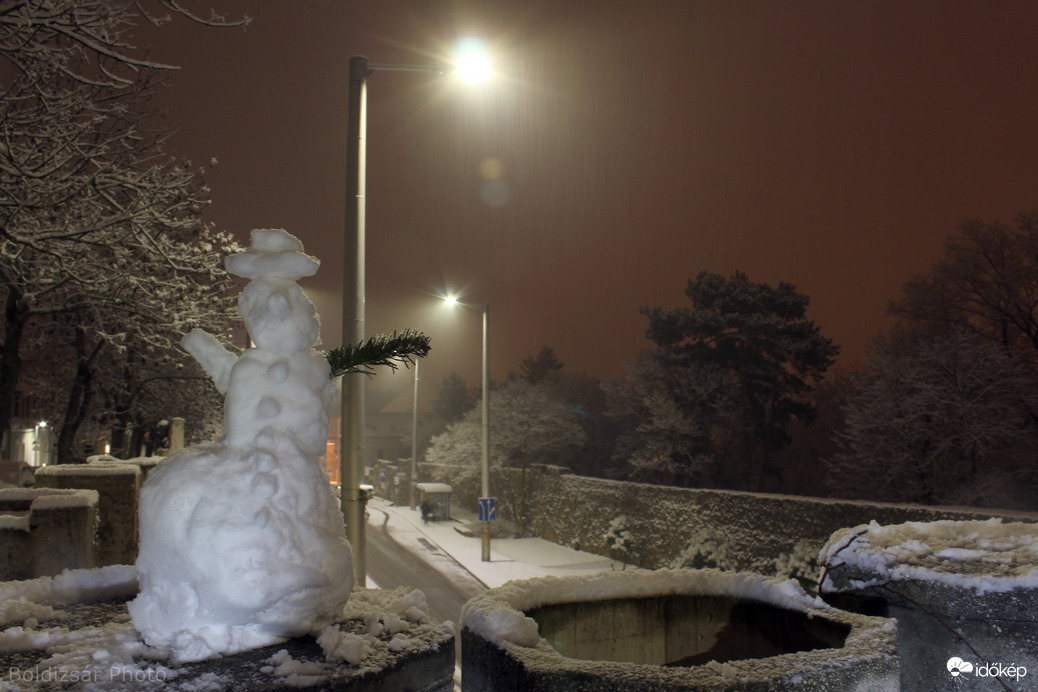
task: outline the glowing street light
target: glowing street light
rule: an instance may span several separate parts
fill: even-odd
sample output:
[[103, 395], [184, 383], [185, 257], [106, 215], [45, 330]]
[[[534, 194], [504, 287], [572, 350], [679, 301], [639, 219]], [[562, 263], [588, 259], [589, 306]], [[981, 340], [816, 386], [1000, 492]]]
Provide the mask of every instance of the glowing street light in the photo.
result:
[[488, 336], [489, 304], [473, 305], [460, 302], [455, 296], [449, 295], [443, 299], [447, 306], [461, 305], [465, 307], [481, 308], [483, 313], [482, 362], [482, 394], [481, 405], [482, 419], [481, 476], [480, 517], [482, 526], [481, 537], [481, 560], [485, 562], [491, 561], [490, 549], [491, 545], [490, 527], [491, 511], [494, 502], [489, 493], [489, 368], [488, 363], [489, 341]]
[[[382, 64], [369, 62], [365, 56], [352, 56], [349, 63], [349, 101], [347, 119], [346, 218], [343, 268], [342, 345], [358, 344], [365, 339], [365, 225], [367, 102], [367, 78], [375, 71], [398, 71], [442, 74], [452, 71], [439, 66]], [[341, 506], [354, 555], [354, 572], [358, 584], [363, 585], [366, 579], [365, 541], [364, 532], [366, 493], [361, 486], [365, 427], [364, 399], [364, 378], [343, 376], [341, 397], [341, 455], [340, 460]], [[489, 61], [482, 65], [473, 52], [476, 42], [464, 41], [461, 46], [454, 72], [470, 81], [477, 77], [486, 78], [490, 75]]]
[[472, 39], [466, 39], [458, 42], [456, 49], [456, 58], [454, 70], [455, 74], [461, 79], [468, 82], [484, 82], [492, 76], [492, 67], [484, 45], [479, 41]]

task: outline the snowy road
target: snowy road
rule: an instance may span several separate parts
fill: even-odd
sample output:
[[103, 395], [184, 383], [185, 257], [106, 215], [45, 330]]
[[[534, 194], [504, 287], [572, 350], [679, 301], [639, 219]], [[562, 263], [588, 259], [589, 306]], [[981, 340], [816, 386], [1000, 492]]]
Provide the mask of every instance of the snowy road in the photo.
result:
[[[419, 556], [394, 541], [384, 524], [376, 526], [376, 522], [370, 522], [366, 534], [366, 559], [369, 578], [382, 589], [391, 589], [401, 586], [408, 586], [420, 589], [425, 593], [430, 616], [441, 621], [449, 620], [455, 623], [459, 622], [461, 606], [467, 601], [485, 590], [485, 586], [473, 577], [459, 573], [462, 568], [433, 543], [427, 542], [421, 546], [428, 551], [428, 555]], [[449, 560], [456, 569], [439, 571], [432, 564]], [[377, 517], [381, 512], [375, 508], [372, 513]]]

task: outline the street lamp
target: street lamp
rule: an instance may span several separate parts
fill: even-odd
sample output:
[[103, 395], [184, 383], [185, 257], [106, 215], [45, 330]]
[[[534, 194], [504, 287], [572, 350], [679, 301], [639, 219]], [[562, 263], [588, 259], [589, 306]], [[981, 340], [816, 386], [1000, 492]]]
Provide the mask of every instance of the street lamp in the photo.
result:
[[[365, 339], [365, 223], [367, 104], [367, 78], [375, 71], [396, 71], [444, 74], [450, 70], [440, 66], [383, 64], [369, 62], [365, 56], [352, 56], [349, 62], [349, 100], [347, 118], [346, 216], [344, 250], [342, 345], [358, 344]], [[364, 395], [364, 378], [343, 376], [341, 398], [341, 454], [340, 458], [341, 508], [345, 519], [347, 535], [353, 549], [355, 579], [360, 586], [366, 583], [365, 537], [364, 530], [366, 495], [361, 487], [365, 428]], [[480, 62], [471, 53], [475, 43], [465, 43], [461, 62], [469, 67]], [[463, 75], [466, 79], [489, 76], [488, 66], [479, 70], [467, 69]]]
[[491, 543], [490, 530], [490, 522], [494, 517], [494, 499], [490, 497], [489, 488], [489, 367], [488, 363], [489, 343], [489, 304], [485, 303], [480, 306], [462, 303], [453, 296], [448, 296], [444, 299], [448, 306], [461, 305], [467, 307], [482, 307], [483, 316], [482, 357], [482, 398], [481, 402], [482, 418], [481, 475], [481, 496], [479, 500], [479, 513], [482, 526], [481, 537], [481, 560], [485, 562], [491, 561], [490, 550]]

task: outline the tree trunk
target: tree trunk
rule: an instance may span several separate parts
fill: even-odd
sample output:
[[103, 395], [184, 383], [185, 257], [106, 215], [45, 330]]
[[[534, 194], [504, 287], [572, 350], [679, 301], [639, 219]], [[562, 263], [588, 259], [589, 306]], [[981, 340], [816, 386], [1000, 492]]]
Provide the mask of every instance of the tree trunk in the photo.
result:
[[4, 341], [0, 349], [0, 439], [3, 445], [3, 456], [9, 457], [10, 432], [13, 419], [14, 396], [20, 376], [22, 364], [20, 348], [25, 325], [28, 320], [28, 315], [22, 308], [21, 295], [15, 288], [8, 286], [5, 308]]
[[85, 335], [81, 329], [76, 329], [74, 341], [77, 355], [76, 373], [70, 389], [64, 420], [62, 424], [57, 446], [57, 455], [58, 463], [69, 463], [73, 461], [75, 449], [75, 437], [88, 412], [93, 393], [92, 383], [94, 371], [93, 365], [103, 348], [104, 341], [99, 341], [87, 355]]
[[132, 456], [127, 448], [127, 444], [132, 436], [133, 425], [131, 419], [130, 407], [120, 404], [116, 408], [116, 412], [113, 417], [113, 424], [111, 430], [111, 448], [110, 453], [114, 456], [125, 459]]

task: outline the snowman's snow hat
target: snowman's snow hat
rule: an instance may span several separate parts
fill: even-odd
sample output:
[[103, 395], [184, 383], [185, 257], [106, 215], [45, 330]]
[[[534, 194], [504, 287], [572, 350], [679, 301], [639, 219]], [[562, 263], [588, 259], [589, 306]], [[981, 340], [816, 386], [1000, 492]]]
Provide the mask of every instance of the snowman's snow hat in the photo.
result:
[[315, 274], [320, 264], [319, 260], [304, 253], [302, 242], [283, 229], [256, 229], [251, 232], [252, 245], [250, 249], [242, 253], [227, 258], [225, 265], [227, 271], [232, 274], [250, 279], [269, 277], [295, 280]]

